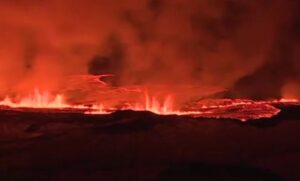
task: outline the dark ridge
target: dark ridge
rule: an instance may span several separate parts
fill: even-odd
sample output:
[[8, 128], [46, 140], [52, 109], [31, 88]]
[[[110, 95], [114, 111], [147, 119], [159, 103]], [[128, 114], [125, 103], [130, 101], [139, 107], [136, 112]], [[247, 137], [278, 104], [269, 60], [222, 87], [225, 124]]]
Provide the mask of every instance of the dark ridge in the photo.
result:
[[283, 180], [281, 177], [267, 170], [254, 167], [247, 165], [238, 164], [234, 165], [216, 165], [198, 162], [194, 163], [186, 163], [176, 164], [167, 169], [161, 173], [157, 181], [174, 180], [178, 181], [181, 180], [191, 180], [189, 181], [196, 180], [270, 180], [274, 181]]
[[279, 108], [282, 111], [277, 115], [276, 115], [271, 118], [265, 118], [254, 120], [249, 120], [246, 122], [245, 122], [241, 124], [252, 126], [263, 128], [267, 128], [276, 126], [281, 123], [284, 122], [295, 121], [300, 119], [300, 106], [296, 105], [276, 105], [275, 107]]

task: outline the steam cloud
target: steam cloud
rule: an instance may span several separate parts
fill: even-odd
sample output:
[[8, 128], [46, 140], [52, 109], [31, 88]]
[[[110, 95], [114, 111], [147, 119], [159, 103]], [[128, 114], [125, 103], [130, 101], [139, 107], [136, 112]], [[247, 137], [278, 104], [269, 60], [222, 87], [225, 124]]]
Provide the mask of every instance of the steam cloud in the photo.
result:
[[30, 91], [37, 86], [43, 89], [55, 90], [62, 85], [66, 76], [71, 74], [100, 73], [113, 73], [118, 78], [114, 81], [118, 84], [181, 84], [192, 83], [203, 85], [218, 85], [230, 90], [229, 96], [258, 98], [263, 97], [298, 96], [300, 75], [299, 50], [300, 46], [299, 41], [300, 23], [299, 18], [300, 2], [293, 0], [200, 0], [113, 0], [109, 1], [101, 0], [2, 0], [0, 4], [0, 33], [1, 37], [0, 50], [0, 87], [2, 91]]

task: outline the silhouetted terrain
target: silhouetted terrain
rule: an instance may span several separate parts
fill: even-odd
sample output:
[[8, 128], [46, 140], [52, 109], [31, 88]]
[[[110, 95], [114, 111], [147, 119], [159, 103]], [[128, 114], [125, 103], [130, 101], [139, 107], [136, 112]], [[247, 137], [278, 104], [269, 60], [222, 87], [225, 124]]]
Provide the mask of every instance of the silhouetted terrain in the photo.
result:
[[285, 106], [280, 114], [270, 119], [262, 119], [243, 123], [237, 120], [215, 119], [197, 119], [175, 116], [161, 116], [146, 112], [121, 111], [108, 115], [84, 115], [80, 113], [60, 112], [52, 112], [18, 111], [4, 110], [0, 111], [0, 180], [7, 180], [298, 180], [300, 176], [299, 170], [300, 166], [300, 147], [298, 139], [300, 135], [300, 108], [296, 106]]

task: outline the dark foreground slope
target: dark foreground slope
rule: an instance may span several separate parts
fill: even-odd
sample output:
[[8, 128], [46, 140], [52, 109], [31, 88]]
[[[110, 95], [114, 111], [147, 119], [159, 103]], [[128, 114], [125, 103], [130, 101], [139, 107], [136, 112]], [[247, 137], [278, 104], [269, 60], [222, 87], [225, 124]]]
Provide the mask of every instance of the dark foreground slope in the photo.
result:
[[83, 115], [79, 113], [60, 113], [1, 110], [0, 115], [0, 180], [7, 180], [140, 180], [248, 180], [300, 180], [300, 147], [298, 139], [300, 138], [300, 108], [296, 106], [284, 107], [282, 113], [271, 119], [260, 120], [243, 123], [235, 120], [215, 119], [196, 119], [174, 116], [160, 116], [147, 112], [135, 112], [129, 111], [117, 112], [110, 115]]

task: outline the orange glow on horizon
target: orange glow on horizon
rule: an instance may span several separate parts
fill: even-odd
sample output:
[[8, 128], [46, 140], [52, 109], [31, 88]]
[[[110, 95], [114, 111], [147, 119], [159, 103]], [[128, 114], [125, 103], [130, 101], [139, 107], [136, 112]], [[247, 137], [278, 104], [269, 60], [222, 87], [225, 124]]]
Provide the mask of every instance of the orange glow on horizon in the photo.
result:
[[0, 102], [0, 105], [6, 106], [14, 108], [57, 108], [55, 109], [63, 108], [67, 108], [71, 106], [66, 104], [65, 105], [63, 96], [58, 94], [59, 95], [53, 96], [47, 92], [42, 92], [37, 89], [35, 90], [34, 90], [33, 94], [23, 98], [19, 101], [17, 102], [13, 101], [10, 97], [6, 97], [3, 101]]
[[[43, 92], [37, 89], [35, 89], [33, 93], [33, 94], [23, 98], [19, 101], [13, 101], [10, 97], [6, 97], [3, 101], [0, 101], [0, 105], [2, 106], [6, 106], [12, 108], [26, 108], [47, 109], [84, 109], [97, 111], [99, 113], [105, 113], [103, 110], [103, 106], [101, 105], [94, 105], [90, 106], [80, 105], [74, 105], [68, 104], [66, 103], [63, 95], [58, 94], [54, 96], [50, 94], [51, 93], [45, 91]], [[90, 111], [86, 111], [87, 114]]]
[[143, 104], [138, 103], [133, 107], [131, 109], [139, 111], [143, 111], [145, 110], [158, 114], [170, 114], [174, 113], [174, 105], [173, 97], [169, 95], [161, 102], [155, 97], [152, 97], [147, 93], [146, 92], [144, 97], [145, 99]]
[[[144, 94], [144, 100], [121, 108], [109, 107], [99, 103], [87, 106], [88, 105], [73, 105], [65, 102], [64, 96], [59, 94], [55, 95], [54, 96], [47, 92], [42, 92], [36, 89], [32, 94], [17, 101], [7, 97], [2, 101], [0, 101], [0, 106], [6, 106], [10, 108], [23, 108], [46, 109], [72, 109], [81, 110], [85, 114], [108, 114], [120, 110], [149, 111], [161, 115], [184, 115], [194, 117], [214, 117], [218, 118], [220, 114], [225, 118], [236, 118], [245, 121], [251, 119], [255, 119], [271, 117], [279, 113], [280, 110], [272, 106], [273, 104], [298, 103], [300, 102], [295, 99], [284, 99], [264, 101], [257, 101], [238, 99], [233, 100], [231, 99], [220, 99], [204, 101], [200, 101], [193, 106], [184, 110], [175, 108], [175, 100], [173, 96], [169, 95], [163, 99], [159, 99], [155, 96], [151, 96], [147, 93]], [[250, 115], [244, 115], [247, 118], [240, 117], [239, 113], [243, 116], [245, 110], [256, 111], [254, 116], [251, 112]], [[231, 109], [237, 109], [238, 109], [236, 113], [230, 112]], [[225, 112], [229, 110], [229, 112]]]

